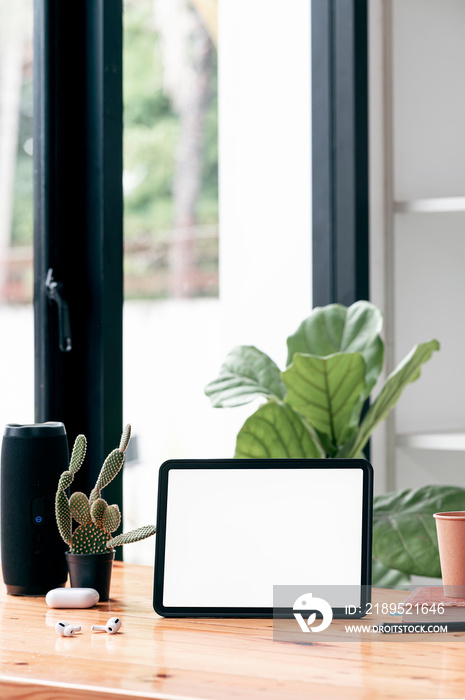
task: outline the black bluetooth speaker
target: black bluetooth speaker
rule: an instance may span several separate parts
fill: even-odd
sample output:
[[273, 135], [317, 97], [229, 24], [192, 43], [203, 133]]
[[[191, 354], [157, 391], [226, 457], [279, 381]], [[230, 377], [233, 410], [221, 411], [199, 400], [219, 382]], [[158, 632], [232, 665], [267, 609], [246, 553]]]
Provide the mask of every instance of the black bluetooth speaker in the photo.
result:
[[20, 425], [10, 424], [5, 427], [1, 453], [1, 553], [3, 576], [8, 594], [16, 595], [44, 595], [51, 589], [64, 585], [67, 579], [67, 566], [64, 552], [68, 548], [59, 534], [55, 518], [55, 496], [60, 475], [68, 468], [69, 453], [65, 426], [57, 421], [40, 424]]

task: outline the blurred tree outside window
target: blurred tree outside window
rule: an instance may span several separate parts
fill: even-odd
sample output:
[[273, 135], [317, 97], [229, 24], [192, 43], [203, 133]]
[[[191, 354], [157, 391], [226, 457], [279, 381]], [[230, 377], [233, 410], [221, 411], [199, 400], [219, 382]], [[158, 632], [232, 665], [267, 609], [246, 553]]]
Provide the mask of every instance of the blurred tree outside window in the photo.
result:
[[2, 342], [0, 354], [0, 424], [15, 422], [34, 422], [34, 333], [32, 304], [33, 288], [33, 139], [33, 75], [32, 70], [33, 48], [33, 0], [16, 0], [15, 4], [0, 0], [0, 322], [2, 330]]
[[0, 0], [0, 304], [23, 304], [32, 302], [33, 178], [33, 132], [32, 19], [32, 0], [19, 0], [13, 6], [5, 0]]
[[204, 21], [193, 4], [185, 0], [126, 0], [124, 7], [124, 164], [123, 182], [125, 201], [125, 299], [184, 298], [218, 295], [218, 178], [216, 49]]
[[[126, 0], [124, 7], [124, 41], [125, 153], [123, 180], [125, 196], [125, 251], [126, 298], [150, 298], [216, 296], [218, 291], [218, 179], [216, 50], [203, 21], [194, 7], [186, 0]], [[18, 0], [13, 7], [5, 0], [0, 0], [0, 302], [23, 304], [32, 302], [33, 178], [33, 147], [32, 0]]]

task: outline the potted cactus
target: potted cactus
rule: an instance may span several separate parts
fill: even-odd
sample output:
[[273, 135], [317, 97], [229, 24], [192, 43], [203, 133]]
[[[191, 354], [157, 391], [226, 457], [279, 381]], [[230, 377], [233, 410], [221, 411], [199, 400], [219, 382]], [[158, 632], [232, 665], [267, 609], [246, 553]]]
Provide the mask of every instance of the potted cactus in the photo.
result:
[[[121, 514], [117, 505], [109, 505], [101, 496], [102, 489], [110, 483], [122, 468], [131, 433], [131, 426], [127, 425], [123, 432], [119, 447], [111, 452], [105, 460], [96, 483], [88, 499], [83, 492], [74, 492], [68, 500], [67, 491], [84, 460], [87, 444], [84, 434], [77, 436], [73, 448], [69, 468], [60, 477], [55, 501], [57, 525], [62, 538], [69, 546], [69, 550], [66, 554], [72, 587], [90, 587], [98, 590], [101, 601], [108, 601], [112, 566], [115, 554], [114, 547], [144, 539], [154, 534], [156, 530], [155, 526], [150, 525], [113, 537], [111, 533], [115, 532], [121, 522]], [[72, 518], [79, 524], [73, 531]]]

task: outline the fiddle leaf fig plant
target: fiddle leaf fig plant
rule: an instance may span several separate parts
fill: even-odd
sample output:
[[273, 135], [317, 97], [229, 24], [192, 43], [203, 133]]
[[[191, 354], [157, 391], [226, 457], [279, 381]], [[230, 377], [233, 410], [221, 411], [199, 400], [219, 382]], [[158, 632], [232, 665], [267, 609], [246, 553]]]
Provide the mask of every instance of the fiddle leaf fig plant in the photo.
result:
[[383, 367], [384, 345], [380, 335], [383, 323], [381, 311], [369, 301], [359, 301], [349, 307], [334, 304], [314, 309], [311, 314], [287, 340], [288, 351], [287, 368], [283, 371], [263, 352], [252, 346], [235, 347], [223, 363], [218, 377], [204, 389], [214, 407], [233, 407], [245, 404], [259, 397], [267, 400], [246, 421], [237, 436], [235, 457], [242, 458], [335, 457], [355, 458], [362, 454], [372, 432], [396, 404], [406, 386], [420, 376], [421, 367], [440, 346], [436, 339], [415, 346], [387, 379], [363, 419], [362, 408], [378, 379]]
[[[288, 352], [287, 365], [284, 372], [263, 352], [252, 346], [240, 346], [233, 349], [226, 358], [216, 379], [209, 383], [205, 390], [215, 408], [240, 406], [261, 397], [264, 401], [245, 422], [237, 435], [235, 458], [360, 458], [373, 431], [396, 404], [406, 386], [420, 377], [421, 368], [439, 348], [438, 340], [417, 344], [386, 379], [363, 417], [362, 410], [376, 384], [383, 367], [384, 345], [381, 336], [383, 321], [380, 309], [366, 301], [360, 301], [349, 307], [334, 304], [314, 309], [287, 341]], [[433, 513], [442, 510], [461, 510], [465, 501], [465, 490], [442, 486], [432, 486], [427, 488], [375, 497], [374, 505], [373, 556], [373, 582], [379, 585], [406, 584], [411, 575], [440, 576], [440, 567]]]
[[[131, 427], [128, 423], [123, 432], [119, 446], [107, 456], [89, 498], [83, 492], [74, 492], [68, 500], [67, 492], [85, 458], [87, 443], [84, 435], [78, 435], [75, 441], [70, 461], [69, 469], [62, 474], [59, 480], [55, 503], [57, 525], [61, 536], [68, 545], [71, 554], [92, 554], [103, 553], [116, 546], [142, 540], [156, 533], [155, 526], [149, 525], [114, 537], [110, 534], [117, 530], [121, 521], [121, 514], [118, 505], [109, 505], [101, 496], [101, 490], [111, 482], [122, 468], [131, 433]], [[72, 529], [72, 518], [78, 523], [77, 529]]]

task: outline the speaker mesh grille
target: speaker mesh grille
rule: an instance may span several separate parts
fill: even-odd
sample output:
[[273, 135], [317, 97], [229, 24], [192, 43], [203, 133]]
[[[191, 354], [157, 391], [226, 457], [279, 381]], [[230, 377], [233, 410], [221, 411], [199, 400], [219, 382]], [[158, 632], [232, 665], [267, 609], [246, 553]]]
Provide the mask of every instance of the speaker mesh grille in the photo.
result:
[[44, 592], [67, 581], [67, 571], [64, 551], [68, 548], [61, 538], [55, 521], [54, 500], [59, 477], [68, 466], [68, 447], [66, 435], [59, 436], [33, 437], [24, 438], [7, 436], [3, 438], [1, 457], [1, 546], [3, 576], [6, 585], [28, 588], [44, 587]]

